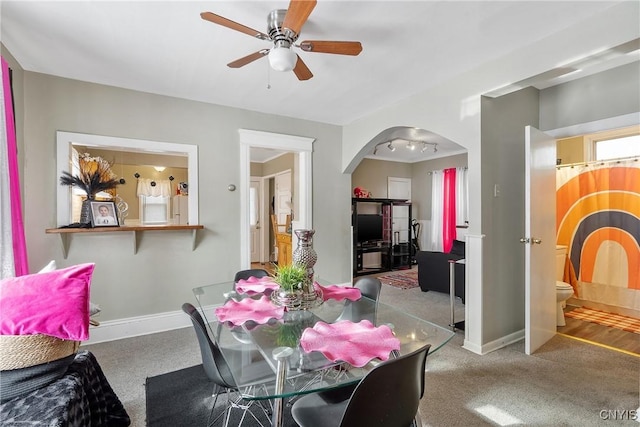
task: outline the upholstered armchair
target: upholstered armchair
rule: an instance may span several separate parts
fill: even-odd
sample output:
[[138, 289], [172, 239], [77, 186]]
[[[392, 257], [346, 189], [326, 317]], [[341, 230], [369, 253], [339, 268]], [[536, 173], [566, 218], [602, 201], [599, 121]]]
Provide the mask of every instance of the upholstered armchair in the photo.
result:
[[[450, 286], [450, 265], [449, 260], [459, 260], [465, 258], [465, 242], [455, 240], [452, 249], [449, 253], [428, 251], [419, 251], [416, 256], [418, 268], [418, 279], [420, 288], [424, 292], [430, 291], [435, 291], [449, 294]], [[455, 265], [455, 295], [461, 298], [464, 304], [465, 296], [465, 265], [459, 263]]]

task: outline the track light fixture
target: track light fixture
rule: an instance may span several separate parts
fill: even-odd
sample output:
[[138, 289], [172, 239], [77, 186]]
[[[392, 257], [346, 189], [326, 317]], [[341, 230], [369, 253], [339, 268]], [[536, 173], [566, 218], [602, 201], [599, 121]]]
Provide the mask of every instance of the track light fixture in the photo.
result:
[[374, 148], [373, 155], [377, 155], [379, 146], [386, 145], [388, 149], [392, 152], [396, 150], [396, 146], [405, 143], [406, 148], [410, 150], [415, 150], [418, 144], [422, 144], [420, 151], [424, 153], [431, 147], [434, 153], [437, 152], [437, 148], [438, 144], [433, 142], [421, 141], [416, 141], [400, 139], [391, 140], [378, 143]]

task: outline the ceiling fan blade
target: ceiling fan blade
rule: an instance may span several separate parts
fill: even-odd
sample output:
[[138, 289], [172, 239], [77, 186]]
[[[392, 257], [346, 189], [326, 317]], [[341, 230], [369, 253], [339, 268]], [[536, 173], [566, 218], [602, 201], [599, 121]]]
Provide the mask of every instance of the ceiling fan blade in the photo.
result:
[[328, 41], [306, 40], [301, 42], [299, 46], [303, 51], [347, 55], [357, 56], [362, 50], [362, 46], [360, 42], [354, 41]]
[[298, 79], [302, 81], [312, 79], [313, 75], [309, 69], [300, 57], [298, 55], [298, 58], [295, 66], [293, 70]]
[[283, 28], [287, 28], [299, 35], [302, 27], [315, 7], [317, 2], [316, 0], [291, 0], [282, 25]]
[[269, 36], [261, 32], [228, 19], [210, 12], [201, 12], [201, 18], [214, 23], [246, 34], [259, 39], [266, 40], [270, 40]]
[[263, 49], [246, 56], [231, 62], [227, 64], [228, 67], [233, 68], [239, 68], [248, 64], [267, 55], [270, 49]]

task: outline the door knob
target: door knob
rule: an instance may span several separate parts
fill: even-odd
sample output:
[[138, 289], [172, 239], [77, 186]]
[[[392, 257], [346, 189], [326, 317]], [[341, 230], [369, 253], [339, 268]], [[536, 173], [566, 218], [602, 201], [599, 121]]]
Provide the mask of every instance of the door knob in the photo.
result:
[[541, 239], [534, 239], [536, 238], [532, 239], [532, 244], [541, 244], [542, 240], [541, 242]]
[[528, 238], [520, 238], [519, 242], [520, 241], [522, 243], [529, 243], [530, 241], [530, 239]]

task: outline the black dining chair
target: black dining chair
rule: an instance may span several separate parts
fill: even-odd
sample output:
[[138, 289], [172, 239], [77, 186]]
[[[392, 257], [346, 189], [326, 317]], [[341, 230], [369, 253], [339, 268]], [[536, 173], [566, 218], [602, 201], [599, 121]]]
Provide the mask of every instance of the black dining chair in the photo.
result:
[[234, 277], [233, 284], [233, 288], [234, 292], [236, 283], [240, 280], [246, 280], [251, 277], [259, 278], [269, 276], [269, 274], [266, 270], [257, 268], [255, 269], [248, 269], [237, 271]]
[[[242, 409], [242, 416], [237, 425], [240, 426], [248, 413], [260, 426], [266, 427], [251, 410], [252, 405], [259, 407], [266, 420], [266, 425], [270, 425], [269, 412], [263, 405], [254, 401], [247, 401], [240, 396], [229, 366], [218, 346], [209, 336], [203, 318], [195, 307], [189, 303], [183, 303], [182, 310], [189, 315], [194, 327], [199, 344], [204, 370], [210, 381], [214, 383], [214, 400], [208, 420], [207, 426], [212, 426], [224, 414], [224, 425], [228, 427], [232, 409]], [[256, 378], [256, 383], [274, 378], [273, 372], [265, 361], [257, 362], [252, 371], [260, 373]], [[218, 397], [222, 393], [226, 394], [226, 408], [212, 420]]]
[[431, 345], [427, 345], [411, 353], [382, 363], [370, 371], [360, 382], [349, 399], [338, 403], [327, 402], [318, 392], [303, 396], [294, 403], [291, 410], [295, 422], [301, 427], [349, 427], [356, 426], [379, 427], [408, 427], [417, 425], [416, 418], [420, 400], [424, 394], [425, 384], [425, 372], [426, 358]]
[[350, 320], [354, 322], [358, 322], [365, 319], [371, 321], [375, 326], [376, 322], [376, 318], [378, 302], [381, 291], [382, 285], [381, 281], [377, 278], [373, 277], [366, 277], [358, 279], [353, 287], [359, 288], [363, 296], [375, 302], [373, 307], [369, 301], [363, 300], [352, 301], [346, 300], [343, 310], [335, 321], [346, 320]]
[[[346, 299], [343, 310], [335, 321], [349, 320], [353, 322], [359, 322], [362, 320], [369, 320], [376, 326], [378, 302], [382, 286], [381, 282], [378, 278], [370, 277], [366, 277], [358, 279], [353, 287], [359, 288], [363, 296], [375, 302], [373, 305], [368, 301], [364, 300], [351, 301]], [[357, 383], [325, 391], [319, 393], [324, 400], [335, 403], [343, 401], [349, 398], [357, 385]]]
[[245, 280], [252, 276], [258, 278], [269, 276], [269, 274], [266, 270], [262, 269], [248, 269], [244, 270], [241, 270], [235, 273], [234, 282], [235, 283], [242, 279]]

